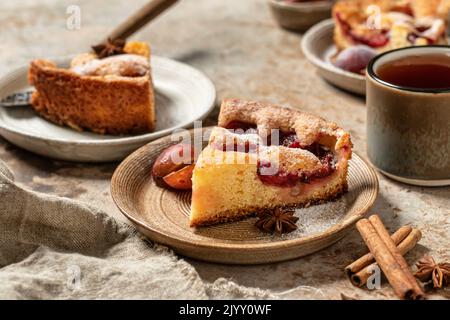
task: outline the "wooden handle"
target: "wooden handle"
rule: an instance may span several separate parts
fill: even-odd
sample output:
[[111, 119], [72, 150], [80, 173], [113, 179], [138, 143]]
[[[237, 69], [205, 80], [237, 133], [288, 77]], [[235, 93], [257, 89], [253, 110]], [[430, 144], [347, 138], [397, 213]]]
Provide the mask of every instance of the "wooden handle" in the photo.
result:
[[125, 40], [137, 31], [170, 7], [175, 4], [178, 0], [152, 0], [124, 22], [115, 29], [109, 36], [112, 40], [121, 39]]

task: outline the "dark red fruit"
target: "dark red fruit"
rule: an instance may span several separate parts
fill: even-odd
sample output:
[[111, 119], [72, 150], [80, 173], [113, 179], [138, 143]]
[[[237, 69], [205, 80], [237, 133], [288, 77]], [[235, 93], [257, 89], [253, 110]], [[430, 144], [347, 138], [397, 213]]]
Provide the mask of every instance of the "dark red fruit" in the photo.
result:
[[355, 73], [360, 73], [364, 72], [369, 62], [375, 57], [377, 53], [369, 47], [365, 46], [355, 46], [357, 47], [352, 47], [345, 50], [340, 53], [337, 58], [335, 64], [338, 67], [344, 70]]
[[245, 132], [249, 130], [256, 130], [256, 125], [254, 124], [238, 121], [232, 121], [226, 125], [225, 128], [231, 130], [239, 130], [243, 132]]
[[155, 161], [152, 168], [152, 175], [157, 185], [161, 187], [167, 187], [167, 183], [165, 182], [163, 178], [171, 173], [179, 170], [186, 166], [195, 162], [195, 156], [196, 156], [194, 148], [189, 144], [181, 143], [172, 146], [164, 150], [158, 157]]
[[258, 162], [258, 167], [257, 172], [259, 178], [264, 184], [281, 187], [292, 187], [299, 183], [309, 183], [316, 179], [324, 178], [332, 174], [335, 170], [335, 160], [334, 156], [330, 151], [330, 150], [323, 146], [318, 144], [313, 144], [306, 149], [317, 156], [322, 164], [321, 167], [313, 171], [303, 171], [296, 173], [288, 173], [280, 171], [272, 175], [261, 174], [264, 168], [270, 168], [271, 164], [267, 162]]
[[271, 175], [262, 174], [263, 169], [267, 169], [271, 167], [271, 163], [268, 162], [258, 161], [257, 174], [261, 181], [266, 184], [275, 186], [284, 187], [291, 187], [295, 186], [298, 182], [298, 175], [289, 173], [282, 172], [280, 171], [275, 174]]
[[389, 34], [389, 30], [381, 29], [383, 30], [373, 30], [373, 32], [367, 35], [362, 36], [355, 33], [352, 29], [351, 25], [346, 21], [342, 18], [340, 14], [337, 14], [336, 17], [341, 27], [345, 34], [349, 37], [357, 44], [367, 45], [372, 48], [377, 48], [385, 46], [390, 41]]
[[280, 133], [280, 145], [290, 148], [301, 148], [301, 144], [300, 141], [295, 133]]
[[171, 173], [167, 175], [163, 178], [164, 182], [169, 186], [174, 189], [181, 190], [190, 190], [192, 187], [192, 177], [193, 171], [195, 167], [195, 164], [191, 164], [177, 171]]

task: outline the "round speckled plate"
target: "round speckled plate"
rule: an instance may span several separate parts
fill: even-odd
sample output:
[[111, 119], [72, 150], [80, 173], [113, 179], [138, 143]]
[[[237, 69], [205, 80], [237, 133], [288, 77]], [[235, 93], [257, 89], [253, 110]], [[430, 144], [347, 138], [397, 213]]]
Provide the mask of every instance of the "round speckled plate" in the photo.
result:
[[334, 22], [332, 19], [328, 19], [317, 24], [306, 32], [302, 39], [301, 46], [302, 50], [306, 57], [318, 70], [319, 75], [326, 80], [337, 87], [360, 95], [365, 95], [366, 89], [366, 85], [365, 76], [343, 70], [333, 65], [331, 58], [336, 55], [337, 50], [334, 44], [333, 38]]
[[[86, 162], [103, 162], [121, 160], [138, 148], [151, 141], [168, 134], [174, 130], [191, 126], [195, 120], [199, 120], [205, 118], [214, 106], [216, 94], [214, 85], [203, 73], [185, 64], [167, 58], [152, 56], [152, 72], [155, 90], [155, 102], [157, 122], [155, 132], [131, 136], [121, 136], [101, 135], [88, 132], [79, 132], [69, 128], [56, 125], [36, 115], [30, 107], [0, 107], [0, 135], [10, 142], [35, 153], [53, 158], [71, 161]], [[15, 93], [30, 90], [27, 78], [28, 65], [13, 70], [0, 78], [0, 99]], [[68, 67], [71, 57], [52, 59], [61, 67]]]
[[[176, 192], [160, 188], [155, 185], [151, 176], [152, 164], [161, 151], [174, 143], [170, 137], [165, 137], [148, 144], [133, 153], [120, 164], [113, 176], [111, 186], [112, 196], [116, 204], [122, 212], [138, 229], [142, 233], [152, 240], [167, 245], [180, 254], [196, 259], [229, 264], [254, 264], [269, 263], [297, 258], [320, 250], [334, 243], [343, 237], [349, 230], [373, 205], [378, 193], [378, 180], [375, 171], [356, 154], [350, 162], [349, 177], [349, 192], [336, 201], [297, 210], [295, 215], [300, 218], [298, 222], [299, 228], [295, 232], [278, 237], [260, 232], [254, 225], [256, 218], [251, 218], [238, 222], [194, 229], [189, 227], [190, 192]], [[185, 135], [192, 135], [196, 131], [190, 130]]]

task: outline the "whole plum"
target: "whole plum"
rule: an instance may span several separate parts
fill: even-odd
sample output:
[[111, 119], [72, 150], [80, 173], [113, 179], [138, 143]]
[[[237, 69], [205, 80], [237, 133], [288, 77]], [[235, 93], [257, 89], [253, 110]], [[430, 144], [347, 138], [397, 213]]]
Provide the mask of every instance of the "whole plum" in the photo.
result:
[[344, 70], [355, 73], [364, 73], [365, 70], [368, 64], [377, 54], [377, 52], [371, 48], [367, 46], [360, 45], [346, 49], [339, 53], [334, 64], [338, 67]]

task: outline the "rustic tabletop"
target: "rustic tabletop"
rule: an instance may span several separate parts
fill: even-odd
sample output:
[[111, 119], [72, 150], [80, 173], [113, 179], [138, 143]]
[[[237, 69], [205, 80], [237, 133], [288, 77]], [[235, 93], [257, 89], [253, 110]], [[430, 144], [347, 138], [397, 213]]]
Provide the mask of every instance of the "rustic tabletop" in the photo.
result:
[[[172, 58], [192, 65], [207, 74], [216, 85], [219, 100], [225, 97], [247, 98], [301, 108], [336, 122], [351, 132], [356, 152], [365, 156], [365, 99], [341, 91], [323, 81], [316, 73], [315, 68], [306, 61], [300, 49], [301, 35], [280, 29], [273, 20], [266, 0], [185, 0], [138, 33], [134, 38], [150, 42], [155, 54]], [[103, 38], [110, 30], [147, 1], [99, 0], [95, 1], [81, 0], [62, 1], [54, 0], [25, 0], [21, 1], [3, 0], [0, 4], [0, 75], [15, 66], [23, 64], [36, 57], [56, 56], [82, 52]], [[357, 231], [353, 230], [348, 236], [328, 249], [294, 261], [260, 266], [227, 266], [189, 260], [205, 281], [213, 281], [220, 277], [231, 278], [239, 284], [279, 292], [298, 287], [297, 291], [290, 294], [302, 299], [315, 298], [340, 299], [344, 296], [357, 299], [372, 298], [388, 299], [396, 297], [388, 284], [384, 283], [381, 290], [370, 291], [354, 288], [346, 278], [342, 268], [365, 252], [366, 248]], [[110, 179], [118, 163], [93, 165], [56, 161], [38, 156], [13, 146], [0, 137], [0, 158], [6, 162], [15, 173], [17, 181], [22, 185], [37, 191], [83, 201], [102, 208], [118, 219], [125, 221], [113, 203], [110, 193]], [[380, 193], [372, 212], [379, 213], [391, 231], [405, 224], [412, 224], [424, 232], [420, 245], [406, 256], [411, 265], [426, 253], [430, 253], [438, 260], [450, 260], [450, 188], [423, 188], [404, 185], [380, 176]], [[72, 30], [66, 26], [68, 5], [78, 5], [81, 10], [81, 28]], [[218, 104], [207, 120], [207, 124], [215, 124], [218, 112]], [[450, 298], [450, 291], [441, 291], [432, 298]]]

